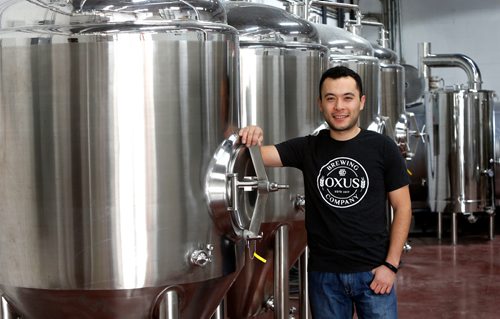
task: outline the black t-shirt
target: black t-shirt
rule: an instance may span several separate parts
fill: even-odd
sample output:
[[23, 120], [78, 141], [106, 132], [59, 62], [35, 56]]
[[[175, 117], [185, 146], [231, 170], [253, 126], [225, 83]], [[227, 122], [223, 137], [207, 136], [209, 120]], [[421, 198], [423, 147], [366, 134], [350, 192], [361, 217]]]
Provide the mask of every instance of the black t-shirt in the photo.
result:
[[328, 130], [323, 130], [316, 136], [309, 136], [292, 139], [276, 145], [283, 165], [297, 168], [303, 171], [306, 200], [306, 227], [310, 252], [309, 271], [336, 272], [355, 272], [368, 271], [385, 261], [389, 242], [389, 234], [387, 228], [386, 203], [387, 193], [409, 184], [409, 179], [404, 160], [393, 140], [381, 134], [363, 129], [356, 137], [347, 141], [338, 141], [331, 138]]

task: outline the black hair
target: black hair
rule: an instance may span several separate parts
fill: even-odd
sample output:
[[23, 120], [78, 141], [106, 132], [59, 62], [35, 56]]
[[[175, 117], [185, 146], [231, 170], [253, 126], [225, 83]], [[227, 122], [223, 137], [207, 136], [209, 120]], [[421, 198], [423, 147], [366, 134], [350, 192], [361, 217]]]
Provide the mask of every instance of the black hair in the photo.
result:
[[360, 97], [363, 96], [363, 91], [362, 82], [361, 78], [358, 73], [357, 73], [351, 69], [344, 66], [335, 66], [325, 71], [322, 75], [319, 85], [319, 96], [321, 100], [321, 92], [322, 86], [324, 82], [327, 78], [333, 79], [333, 80], [344, 77], [352, 77], [355, 81], [360, 93]]

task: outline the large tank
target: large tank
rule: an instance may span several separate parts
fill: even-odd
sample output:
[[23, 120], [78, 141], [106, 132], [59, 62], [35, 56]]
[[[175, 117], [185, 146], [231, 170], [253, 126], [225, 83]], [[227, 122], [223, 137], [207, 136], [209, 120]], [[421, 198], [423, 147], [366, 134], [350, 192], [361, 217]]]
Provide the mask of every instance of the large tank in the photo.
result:
[[428, 159], [427, 163], [429, 204], [431, 211], [469, 214], [475, 212], [492, 211], [494, 204], [493, 130], [493, 92], [484, 90], [457, 89], [452, 87], [435, 90], [426, 93], [425, 98], [427, 131], [429, 135], [428, 144]]
[[374, 51], [372, 46], [368, 40], [332, 25], [314, 24], [318, 31], [321, 43], [329, 48], [329, 66], [343, 65], [352, 69], [360, 75], [363, 85], [363, 89], [366, 99], [364, 110], [360, 114], [359, 125], [363, 128], [368, 129], [382, 133], [384, 130], [384, 126], [380, 116], [380, 62], [374, 55]]
[[206, 187], [209, 163], [213, 163], [216, 152], [236, 150], [237, 139], [223, 141], [238, 125], [238, 32], [225, 23], [225, 11], [217, 1], [142, 2], [94, 1], [80, 2], [11, 2], [3, 4], [0, 39], [0, 175], [0, 287], [4, 314], [11, 312], [25, 319], [34, 318], [163, 318], [167, 313], [186, 318], [209, 318], [243, 265], [245, 242], [238, 234], [227, 235], [209, 216], [213, 209]]
[[[310, 23], [276, 7], [246, 2], [225, 2], [228, 18], [228, 23], [238, 29], [240, 36], [240, 70], [242, 125], [259, 125], [264, 129], [265, 137], [264, 144], [275, 144], [290, 138], [311, 134], [323, 121], [317, 104], [319, 78], [327, 66], [327, 48], [319, 44], [319, 40], [315, 27]], [[284, 268], [288, 269], [295, 261], [306, 246], [306, 236], [304, 224], [304, 194], [302, 173], [298, 170], [291, 168], [268, 168], [269, 179], [285, 181], [291, 188], [269, 199], [262, 225], [263, 239], [256, 244], [256, 252], [267, 260], [265, 264], [256, 259], [248, 259], [246, 264], [240, 275], [228, 294], [228, 313], [230, 318], [245, 318], [254, 316], [263, 311], [264, 304], [273, 297], [277, 288], [272, 282], [278, 279], [273, 271], [277, 266], [275, 258], [277, 251], [275, 243], [279, 228], [286, 224], [288, 237], [284, 239], [287, 245], [284, 249], [287, 254]], [[278, 292], [288, 298], [287, 290]], [[285, 309], [286, 317], [289, 309]]]

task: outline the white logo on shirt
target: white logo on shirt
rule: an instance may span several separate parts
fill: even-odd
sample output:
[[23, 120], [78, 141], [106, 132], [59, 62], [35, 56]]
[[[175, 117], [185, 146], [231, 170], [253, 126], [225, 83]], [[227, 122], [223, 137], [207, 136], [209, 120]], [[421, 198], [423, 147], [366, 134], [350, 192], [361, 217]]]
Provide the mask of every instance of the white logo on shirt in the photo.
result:
[[323, 199], [331, 206], [338, 208], [345, 208], [353, 206], [357, 204], [363, 199], [367, 192], [369, 184], [368, 176], [364, 168], [356, 161], [352, 159], [344, 157], [340, 157], [331, 160], [320, 169], [317, 179], [317, 187]]

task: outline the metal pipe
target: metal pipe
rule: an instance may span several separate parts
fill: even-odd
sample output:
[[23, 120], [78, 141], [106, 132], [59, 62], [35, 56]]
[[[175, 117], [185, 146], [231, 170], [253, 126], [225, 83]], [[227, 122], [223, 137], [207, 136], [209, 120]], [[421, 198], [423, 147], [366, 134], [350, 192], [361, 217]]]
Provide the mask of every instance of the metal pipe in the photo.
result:
[[429, 80], [431, 77], [431, 71], [429, 67], [423, 62], [424, 57], [430, 55], [431, 44], [428, 42], [418, 43], [418, 68], [419, 74], [421, 74], [423, 79], [425, 79], [425, 86], [424, 90], [429, 92]]
[[173, 290], [170, 290], [165, 292], [160, 302], [159, 309], [159, 319], [180, 319], [179, 306], [179, 299], [177, 291]]
[[300, 310], [299, 319], [307, 319], [312, 318], [310, 311], [308, 289], [308, 275], [307, 271], [309, 254], [308, 247], [306, 247], [299, 260], [299, 300]]
[[1, 304], [0, 319], [15, 319], [20, 318], [14, 313], [13, 309], [4, 297], [2, 295], [1, 300]]
[[481, 90], [482, 80], [481, 74], [479, 69], [476, 63], [472, 59], [465, 55], [461, 54], [430, 54], [430, 46], [429, 44], [429, 50], [420, 58], [423, 64], [429, 67], [457, 67], [462, 69], [466, 72], [468, 79], [469, 84], [469, 88], [477, 91]]
[[275, 236], [274, 265], [274, 301], [275, 319], [287, 319], [289, 314], [288, 300], [289, 298], [289, 285], [288, 262], [288, 225], [281, 225], [277, 230]]
[[[343, 3], [340, 3], [336, 2], [336, 3], [325, 1], [315, 0], [311, 0], [307, 5], [307, 11], [306, 9], [307, 15], [310, 11], [310, 8], [314, 6], [319, 7], [325, 7], [339, 9], [346, 9], [353, 10], [355, 13], [355, 18], [356, 23], [354, 28], [350, 30], [353, 34], [359, 34], [359, 29], [355, 26], [360, 26], [362, 17], [359, 7], [359, 5]], [[347, 27], [346, 23], [343, 27]]]
[[317, 0], [313, 0], [309, 2], [310, 7], [311, 6], [321, 6], [337, 8], [354, 10], [355, 11], [359, 12], [359, 6], [354, 4], [341, 3]]
[[[360, 22], [362, 26], [363, 25], [377, 27], [379, 30], [379, 37], [378, 41], [380, 46], [384, 48], [389, 48], [389, 38], [387, 37], [388, 33], [384, 24], [380, 22], [364, 20], [361, 20]], [[348, 20], [345, 22], [350, 23], [359, 23], [355, 20]]]

